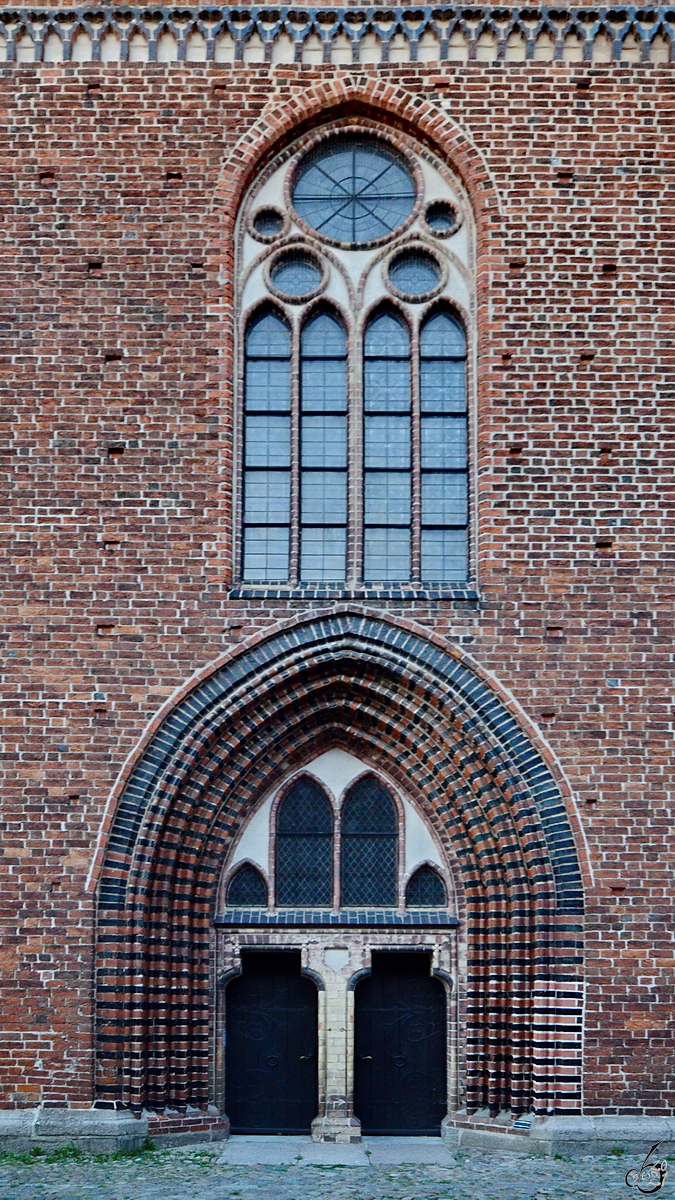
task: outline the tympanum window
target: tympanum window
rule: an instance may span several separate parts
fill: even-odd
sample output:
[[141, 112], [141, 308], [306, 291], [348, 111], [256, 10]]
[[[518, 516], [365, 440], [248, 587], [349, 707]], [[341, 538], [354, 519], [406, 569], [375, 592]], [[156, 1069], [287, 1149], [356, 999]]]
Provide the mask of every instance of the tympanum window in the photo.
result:
[[250, 864], [246, 864], [237, 870], [230, 881], [227, 891], [227, 902], [228, 906], [244, 908], [266, 906], [268, 901], [267, 885], [260, 871]]
[[341, 899], [343, 906], [397, 905], [397, 873], [398, 823], [395, 805], [386, 788], [373, 776], [367, 776], [354, 784], [345, 797], [341, 814], [342, 848]]
[[[365, 771], [333, 798], [320, 782], [310, 774], [299, 774], [283, 792], [271, 818], [274, 828], [270, 830], [274, 857], [273, 876], [274, 903], [281, 908], [396, 908], [401, 901], [400, 872], [419, 835], [420, 818], [409, 812], [404, 801], [401, 814], [393, 792], [373, 772]], [[227, 885], [226, 904], [235, 908], [266, 907], [269, 899], [266, 879], [256, 864], [260, 849], [260, 827], [248, 831], [240, 845], [243, 860], [235, 869]], [[405, 906], [445, 908], [448, 894], [441, 873], [427, 862], [412, 873], [405, 890]], [[405, 829], [412, 840], [408, 847], [403, 839]]]
[[444, 883], [438, 872], [428, 865], [424, 865], [414, 872], [407, 884], [405, 900], [407, 907], [415, 908], [426, 907], [443, 908], [447, 903], [447, 896]]
[[241, 578], [248, 584], [425, 585], [466, 581], [468, 572], [468, 409], [466, 333], [461, 313], [472, 305], [470, 211], [450, 175], [424, 151], [394, 146], [392, 139], [348, 127], [344, 132], [285, 158], [247, 202], [241, 253], [247, 266], [242, 276], [241, 304], [248, 314], [242, 333], [244, 402]]
[[281, 802], [277, 817], [276, 856], [276, 900], [278, 905], [298, 907], [326, 906], [332, 904], [333, 888], [333, 812], [330, 802], [318, 784], [306, 777], [301, 777], [292, 786]]

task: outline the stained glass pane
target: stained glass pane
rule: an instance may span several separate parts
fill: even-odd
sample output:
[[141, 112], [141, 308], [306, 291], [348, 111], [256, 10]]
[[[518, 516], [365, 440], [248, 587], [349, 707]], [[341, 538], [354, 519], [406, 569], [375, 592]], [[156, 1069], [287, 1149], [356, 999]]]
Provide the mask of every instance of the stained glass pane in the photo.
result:
[[394, 359], [366, 359], [364, 363], [364, 406], [366, 412], [378, 411], [383, 412], [409, 412], [411, 404], [410, 365], [409, 359], [402, 360]]
[[321, 282], [322, 274], [320, 266], [313, 257], [301, 252], [287, 254], [273, 267], [271, 276], [274, 287], [281, 293], [290, 297], [296, 297], [303, 296], [315, 291]]
[[389, 313], [383, 313], [370, 323], [366, 331], [364, 352], [366, 358], [407, 358], [410, 353], [410, 340], [408, 330], [402, 322]]
[[410, 421], [408, 417], [386, 416], [368, 416], [365, 422], [365, 468], [397, 469], [408, 469], [410, 465]]
[[301, 461], [303, 467], [345, 468], [347, 464], [347, 425], [346, 418], [338, 416], [311, 416], [302, 418], [301, 427], [302, 446]]
[[421, 409], [423, 413], [443, 413], [464, 412], [466, 408], [466, 368], [464, 360], [442, 359], [422, 359], [420, 363], [420, 379]]
[[247, 526], [245, 533], [244, 568], [244, 579], [248, 581], [282, 581], [288, 578], [289, 560], [289, 529], [283, 526], [267, 527]]
[[267, 412], [275, 411], [280, 412], [290, 411], [291, 401], [290, 379], [291, 381], [290, 361], [270, 359], [255, 359], [247, 358], [245, 374], [246, 404], [248, 411]]
[[301, 167], [293, 191], [293, 202], [297, 212], [314, 230], [336, 241], [354, 245], [382, 238], [400, 226], [412, 212], [416, 197], [412, 175], [404, 159], [378, 140], [347, 135], [333, 140], [308, 155]]
[[440, 279], [440, 268], [432, 256], [422, 251], [408, 251], [395, 259], [389, 270], [389, 278], [391, 283], [399, 292], [412, 296], [418, 296], [432, 291], [437, 285]]
[[432, 473], [422, 475], [422, 525], [464, 525], [467, 520], [467, 488], [464, 474], [457, 475], [445, 473]]
[[266, 417], [250, 416], [246, 418], [245, 435], [245, 457], [246, 465], [252, 467], [290, 467], [290, 418], [282, 416], [274, 416]]
[[303, 523], [319, 525], [340, 525], [346, 523], [347, 480], [345, 472], [315, 471], [307, 471], [302, 473], [301, 490], [301, 511]]
[[420, 349], [421, 357], [441, 358], [452, 357], [460, 357], [466, 355], [466, 340], [464, 332], [459, 322], [445, 313], [441, 312], [431, 317], [425, 324], [422, 330], [420, 340]]
[[390, 528], [366, 528], [364, 532], [364, 577], [367, 582], [385, 581], [404, 581], [410, 579], [410, 529]]
[[467, 460], [467, 435], [466, 420], [462, 418], [425, 417], [421, 423], [421, 463], [423, 469], [437, 470], [450, 469], [465, 469]]
[[273, 313], [269, 312], [253, 321], [249, 327], [246, 340], [246, 352], [248, 356], [260, 358], [281, 358], [290, 357], [291, 351], [291, 336], [289, 327], [280, 317]]
[[367, 525], [409, 525], [411, 512], [411, 496], [410, 477], [408, 473], [368, 472], [365, 478], [365, 521]]
[[368, 776], [352, 786], [345, 799], [342, 810], [342, 844], [341, 899], [344, 906], [397, 905], [397, 873], [398, 827], [396, 808], [388, 792], [374, 776]]
[[430, 203], [426, 209], [425, 218], [427, 225], [439, 235], [447, 234], [457, 227], [458, 220], [457, 213], [455, 209], [451, 204], [444, 200], [438, 200]]
[[300, 574], [303, 582], [324, 581], [344, 581], [346, 569], [346, 530], [342, 527], [305, 527], [301, 530], [301, 555]]
[[421, 866], [412, 876], [407, 884], [405, 901], [407, 907], [430, 907], [441, 908], [447, 906], [447, 895], [444, 883], [438, 872], [429, 866]]
[[422, 530], [421, 541], [422, 567], [422, 578], [427, 581], [461, 581], [466, 579], [467, 567], [468, 536], [466, 529]]
[[327, 359], [303, 358], [301, 362], [301, 387], [303, 412], [340, 412], [347, 410], [347, 364], [345, 359]]
[[333, 810], [327, 798], [317, 783], [302, 776], [293, 785], [281, 803], [277, 816], [276, 861], [276, 899], [278, 904], [292, 907], [323, 906], [332, 904], [333, 828]]
[[253, 224], [255, 229], [260, 235], [270, 237], [277, 235], [283, 230], [284, 223], [284, 219], [281, 213], [274, 209], [270, 208], [263, 208], [256, 213], [253, 219]]
[[345, 331], [338, 321], [328, 313], [321, 313], [305, 325], [302, 340], [302, 350], [303, 356], [319, 358], [338, 358], [346, 356], [346, 335]]
[[246, 523], [265, 524], [275, 523], [283, 524], [290, 520], [290, 474], [285, 471], [247, 471], [245, 481], [245, 496], [244, 515]]
[[261, 873], [251, 865], [245, 865], [239, 869], [230, 881], [227, 892], [227, 905], [231, 907], [249, 908], [266, 906], [268, 901], [267, 886]]
[[344, 802], [342, 812], [342, 835], [360, 834], [396, 834], [398, 827], [396, 807], [388, 791], [375, 776], [369, 775], [358, 781], [350, 790]]

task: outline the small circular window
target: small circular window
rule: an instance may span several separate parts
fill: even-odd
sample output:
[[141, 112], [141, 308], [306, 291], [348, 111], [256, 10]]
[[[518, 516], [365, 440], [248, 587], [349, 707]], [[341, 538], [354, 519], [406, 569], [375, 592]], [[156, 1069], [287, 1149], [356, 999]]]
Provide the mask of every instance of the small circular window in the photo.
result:
[[459, 228], [459, 218], [456, 208], [446, 200], [437, 200], [429, 203], [424, 212], [424, 222], [430, 231], [439, 237], [449, 236]]
[[382, 142], [357, 135], [346, 135], [333, 140], [310, 153], [301, 165], [293, 189], [292, 198], [297, 215], [318, 234], [342, 244], [353, 246], [371, 243], [389, 235], [403, 224], [413, 211], [416, 199], [416, 190], [411, 170], [404, 158]]
[[442, 278], [441, 266], [430, 253], [420, 249], [411, 249], [396, 255], [389, 264], [388, 279], [390, 286], [399, 294], [408, 298], [420, 300], [437, 290]]
[[269, 277], [272, 288], [281, 296], [292, 301], [302, 301], [316, 294], [320, 289], [324, 280], [324, 272], [320, 263], [313, 255], [301, 250], [295, 250], [280, 254], [273, 262], [269, 273]]
[[259, 238], [264, 241], [270, 241], [279, 236], [284, 230], [287, 222], [285, 216], [280, 210], [270, 206], [265, 206], [255, 212], [250, 223], [250, 230]]

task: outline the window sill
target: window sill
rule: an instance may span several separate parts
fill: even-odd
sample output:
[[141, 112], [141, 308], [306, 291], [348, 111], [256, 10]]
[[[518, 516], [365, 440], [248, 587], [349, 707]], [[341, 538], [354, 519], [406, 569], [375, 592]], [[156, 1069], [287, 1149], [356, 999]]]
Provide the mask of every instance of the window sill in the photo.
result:
[[353, 600], [371, 601], [392, 600], [407, 602], [448, 600], [478, 602], [480, 597], [475, 587], [469, 584], [444, 584], [435, 586], [410, 585], [363, 587], [351, 589], [333, 585], [322, 586], [312, 585], [292, 587], [288, 586], [253, 585], [239, 584], [228, 591], [228, 599]]
[[289, 909], [273, 912], [262, 909], [239, 909], [231, 908], [215, 916], [214, 923], [217, 928], [247, 925], [274, 927], [280, 926], [381, 927], [385, 926], [410, 927], [430, 926], [457, 927], [460, 920], [445, 909], [422, 909], [408, 910], [402, 913], [396, 909], [356, 909], [337, 912], [327, 909]]

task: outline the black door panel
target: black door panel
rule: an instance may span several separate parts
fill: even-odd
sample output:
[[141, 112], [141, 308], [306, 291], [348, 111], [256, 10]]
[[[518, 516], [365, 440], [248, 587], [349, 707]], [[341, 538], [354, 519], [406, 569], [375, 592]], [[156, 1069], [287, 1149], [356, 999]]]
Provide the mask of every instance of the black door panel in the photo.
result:
[[270, 1133], [292, 1134], [309, 1132], [311, 1122], [317, 1114], [317, 994], [315, 985], [301, 974], [299, 953], [244, 952], [242, 956], [243, 974], [229, 984], [226, 994], [226, 1109], [233, 1133], [263, 1134]]
[[373, 952], [372, 974], [359, 982], [355, 995], [355, 1115], [361, 1120], [363, 1133], [374, 1135], [438, 1135], [446, 1110], [446, 1002], [443, 984], [429, 975], [430, 962], [428, 954]]

